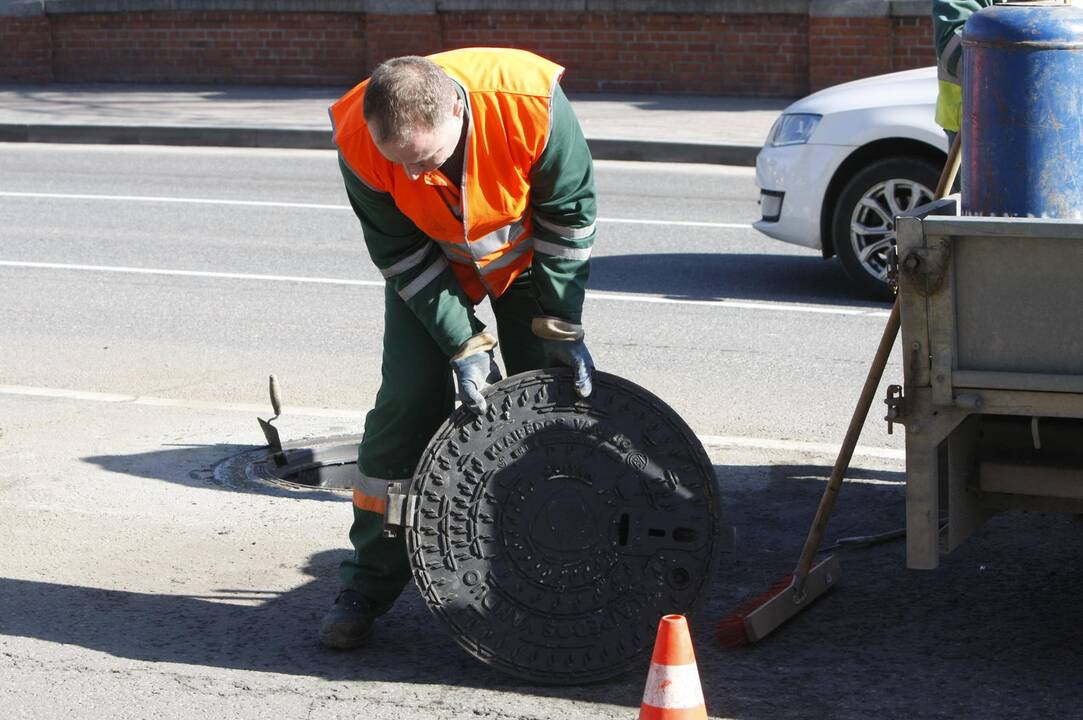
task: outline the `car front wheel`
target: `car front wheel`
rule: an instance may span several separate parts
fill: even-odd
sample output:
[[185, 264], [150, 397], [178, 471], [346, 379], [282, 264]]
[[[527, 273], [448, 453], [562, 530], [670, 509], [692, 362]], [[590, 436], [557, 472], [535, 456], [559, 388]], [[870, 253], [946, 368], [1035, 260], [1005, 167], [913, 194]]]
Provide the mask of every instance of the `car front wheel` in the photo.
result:
[[848, 277], [865, 294], [887, 300], [893, 299], [887, 276], [888, 255], [896, 240], [894, 218], [931, 201], [941, 169], [930, 161], [919, 158], [895, 157], [878, 161], [864, 168], [845, 184], [834, 209], [832, 227], [836, 252]]

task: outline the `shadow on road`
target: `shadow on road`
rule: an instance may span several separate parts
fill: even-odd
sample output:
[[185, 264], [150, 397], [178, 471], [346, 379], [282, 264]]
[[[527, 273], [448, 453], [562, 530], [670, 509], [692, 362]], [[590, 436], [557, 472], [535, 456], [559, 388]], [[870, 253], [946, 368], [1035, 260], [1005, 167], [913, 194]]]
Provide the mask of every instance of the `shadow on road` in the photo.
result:
[[228, 472], [215, 472], [222, 463], [242, 454], [257, 450], [255, 446], [220, 443], [205, 445], [181, 445], [162, 450], [124, 455], [105, 455], [84, 457], [82, 460], [114, 473], [159, 480], [191, 487], [210, 487], [232, 491], [242, 490], [263, 495], [325, 501], [349, 501], [349, 493], [324, 490], [294, 489], [244, 478], [242, 462], [230, 467]]
[[660, 295], [671, 298], [697, 300], [733, 299], [843, 305], [880, 309], [888, 305], [872, 301], [856, 293], [837, 262], [812, 255], [795, 255], [708, 253], [656, 254], [594, 256], [591, 261], [591, 274], [589, 286], [590, 290]]
[[[841, 585], [763, 643], [725, 651], [712, 640], [715, 623], [743, 600], [760, 593], [791, 570], [830, 468], [818, 465], [783, 466], [715, 466], [722, 488], [727, 522], [738, 527], [738, 560], [721, 566], [706, 604], [692, 622], [701, 678], [711, 715], [740, 718], [968, 718], [1064, 716], [1078, 709], [1077, 669], [1083, 659], [1083, 637], [1077, 604], [1082, 590], [1078, 523], [1062, 515], [1014, 514], [997, 518], [933, 572], [906, 571], [904, 542], [843, 552]], [[309, 676], [345, 681], [379, 681], [476, 687], [626, 706], [632, 714], [641, 697], [646, 667], [608, 683], [579, 687], [533, 687], [502, 675], [465, 656], [432, 617], [412, 589], [381, 622], [375, 642], [361, 651], [341, 653], [322, 650], [315, 641], [315, 626], [336, 590], [336, 568], [344, 552], [330, 549], [311, 556], [304, 569], [313, 580], [282, 593], [256, 588], [221, 589], [208, 596], [130, 592], [20, 579], [0, 579], [0, 633], [83, 647], [127, 659]], [[842, 493], [827, 538], [892, 530], [903, 522], [904, 496], [901, 473], [857, 469]]]

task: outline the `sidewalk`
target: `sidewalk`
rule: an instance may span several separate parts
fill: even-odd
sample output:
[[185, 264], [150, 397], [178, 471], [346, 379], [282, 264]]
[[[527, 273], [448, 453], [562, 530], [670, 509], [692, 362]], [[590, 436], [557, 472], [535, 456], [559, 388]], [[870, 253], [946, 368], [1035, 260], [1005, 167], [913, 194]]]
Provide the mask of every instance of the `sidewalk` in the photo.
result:
[[[344, 90], [333, 88], [291, 87], [85, 84], [52, 84], [48, 85], [0, 85], [0, 142], [45, 142], [115, 144], [149, 144], [297, 148], [331, 148], [327, 108]], [[633, 95], [576, 94], [570, 97], [596, 159], [715, 163], [751, 166], [773, 120], [790, 101], [775, 99]]]

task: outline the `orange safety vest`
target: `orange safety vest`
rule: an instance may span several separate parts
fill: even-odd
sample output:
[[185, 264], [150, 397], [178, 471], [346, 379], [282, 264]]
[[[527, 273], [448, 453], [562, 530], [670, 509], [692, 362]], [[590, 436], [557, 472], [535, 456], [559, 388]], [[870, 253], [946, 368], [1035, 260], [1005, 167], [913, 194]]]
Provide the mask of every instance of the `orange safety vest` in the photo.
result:
[[363, 183], [378, 191], [390, 193], [397, 207], [442, 248], [467, 295], [476, 304], [487, 294], [497, 298], [532, 261], [532, 222], [530, 208], [530, 170], [545, 148], [549, 137], [551, 98], [564, 68], [529, 52], [515, 49], [477, 48], [450, 51], [427, 56], [465, 89], [469, 122], [460, 187], [450, 182], [437, 169], [411, 181], [401, 166], [384, 159], [372, 140], [363, 116], [363, 98], [367, 80], [356, 86], [331, 107], [334, 140], [346, 164]]

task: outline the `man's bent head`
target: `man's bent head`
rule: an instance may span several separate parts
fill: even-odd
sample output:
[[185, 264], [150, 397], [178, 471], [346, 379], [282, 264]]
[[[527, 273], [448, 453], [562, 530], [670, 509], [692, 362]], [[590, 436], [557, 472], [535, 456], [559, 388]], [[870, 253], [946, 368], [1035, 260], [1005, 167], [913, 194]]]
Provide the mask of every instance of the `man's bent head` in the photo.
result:
[[391, 162], [402, 164], [408, 176], [415, 179], [423, 173], [437, 169], [454, 153], [461, 133], [464, 108], [456, 90], [454, 81], [436, 64], [418, 55], [390, 59], [377, 67], [366, 86], [363, 112], [373, 140], [380, 152]]

